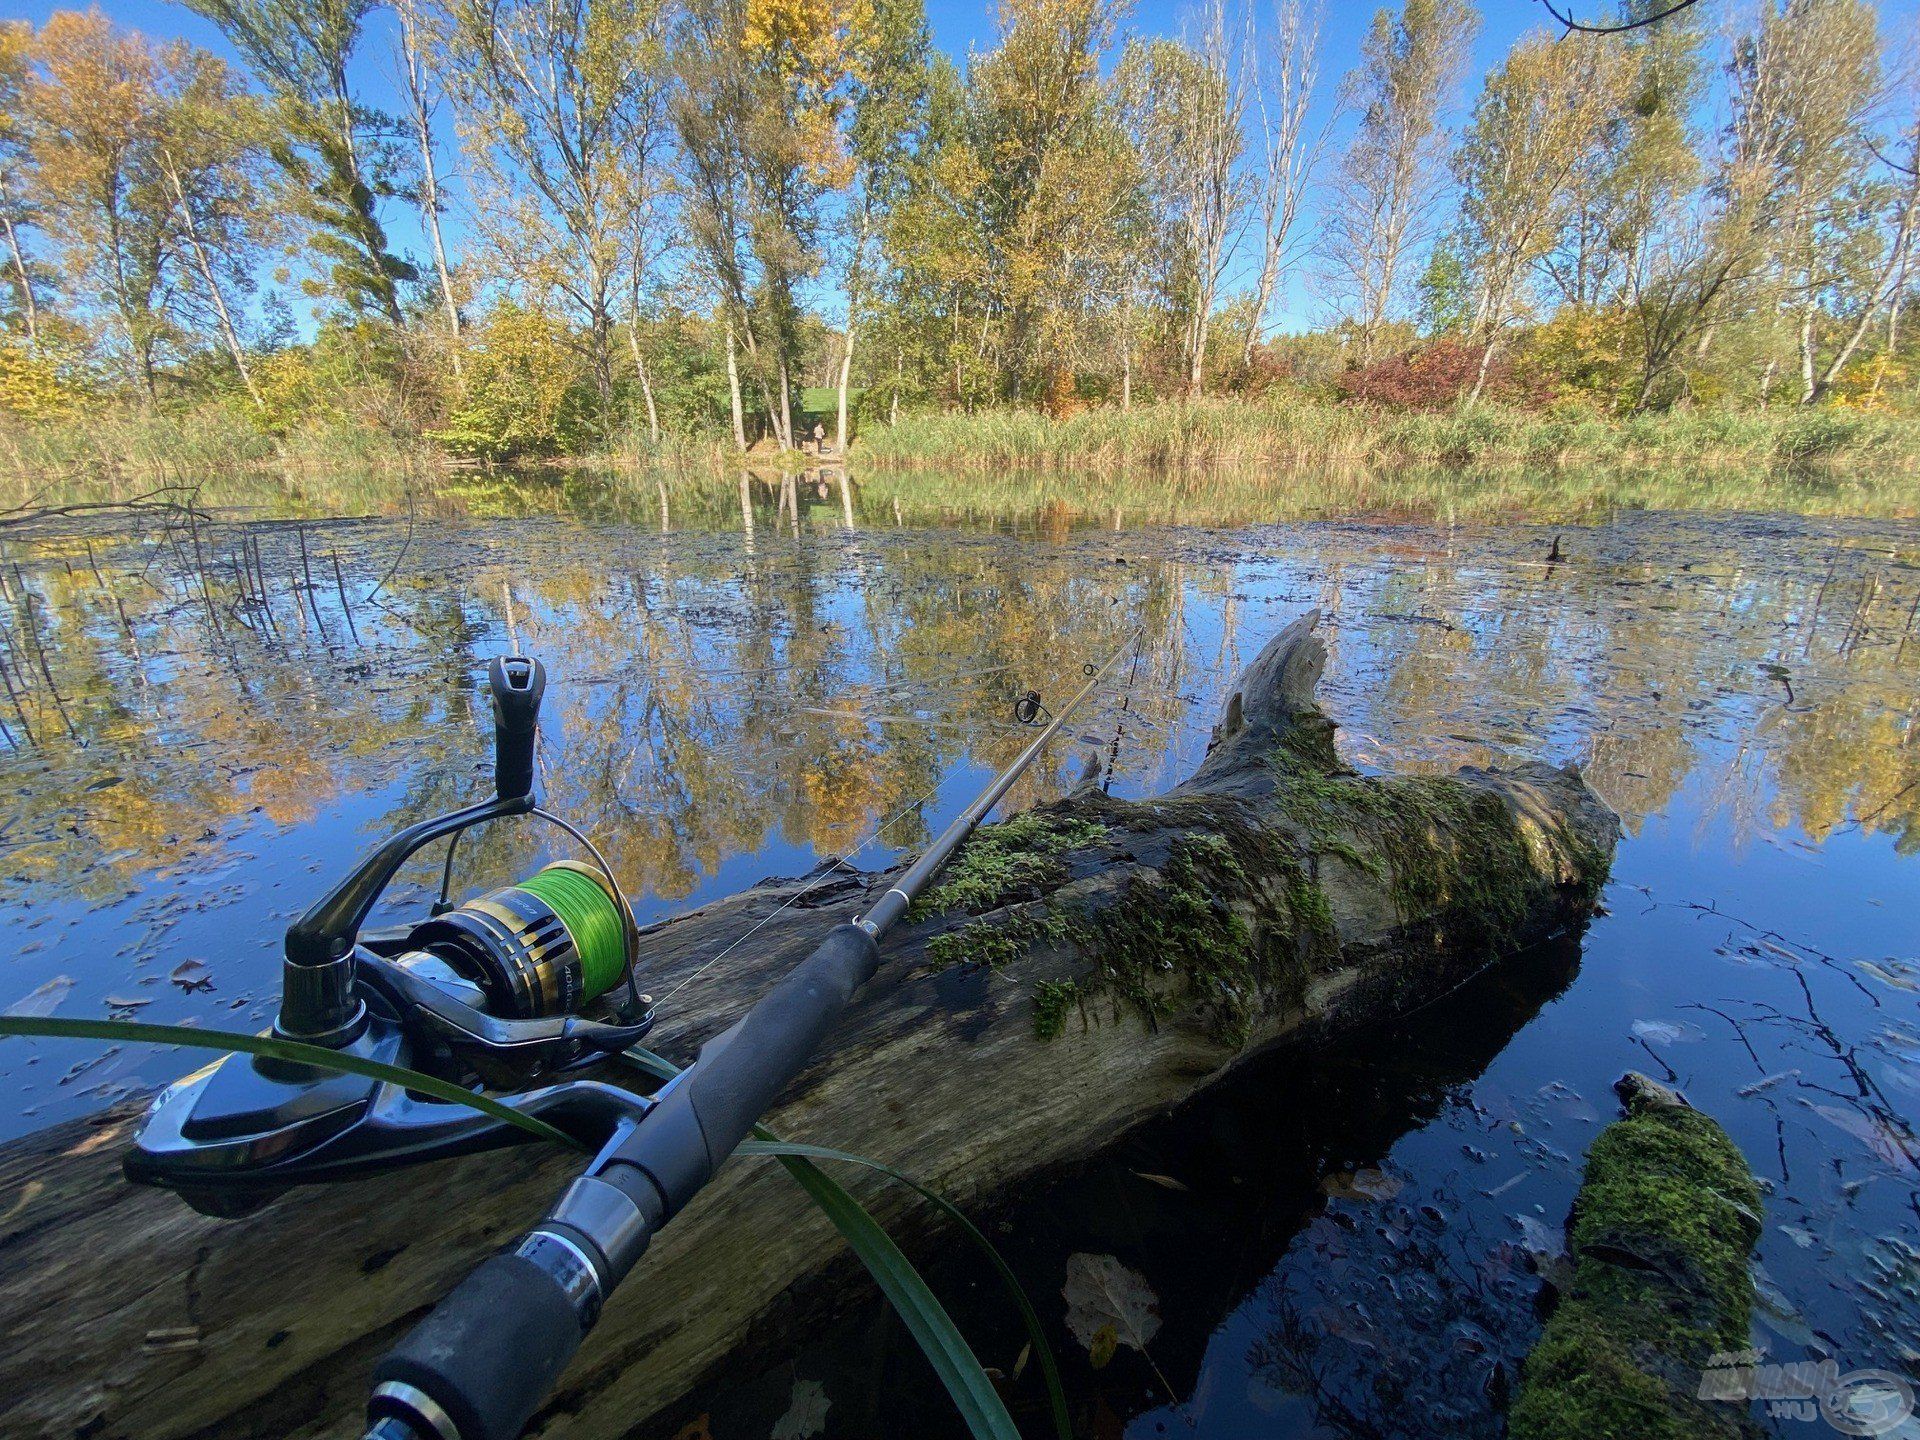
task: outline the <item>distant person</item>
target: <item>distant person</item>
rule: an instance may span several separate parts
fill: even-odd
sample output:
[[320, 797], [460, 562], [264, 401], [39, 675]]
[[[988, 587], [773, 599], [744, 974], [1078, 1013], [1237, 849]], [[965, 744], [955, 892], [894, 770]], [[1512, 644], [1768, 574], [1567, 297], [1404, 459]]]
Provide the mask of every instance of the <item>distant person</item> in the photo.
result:
[[815, 454], [825, 454], [824, 443], [826, 433], [823, 422], [817, 421], [812, 431], [812, 436], [814, 443]]

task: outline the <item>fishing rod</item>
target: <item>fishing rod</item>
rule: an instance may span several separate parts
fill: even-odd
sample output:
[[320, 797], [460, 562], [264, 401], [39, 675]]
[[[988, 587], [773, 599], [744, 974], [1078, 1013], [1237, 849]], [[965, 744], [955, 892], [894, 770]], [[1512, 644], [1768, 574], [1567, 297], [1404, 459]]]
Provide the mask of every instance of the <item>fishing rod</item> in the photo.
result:
[[[123, 1164], [129, 1180], [170, 1188], [206, 1215], [249, 1215], [295, 1185], [361, 1176], [536, 1138], [567, 1139], [597, 1153], [543, 1219], [509, 1250], [486, 1259], [375, 1367], [365, 1440], [516, 1440], [612, 1294], [663, 1227], [699, 1192], [814, 1053], [878, 964], [880, 941], [1138, 638], [1138, 628], [1101, 664], [1084, 666], [1085, 683], [861, 917], [835, 928], [732, 1027], [702, 1044], [695, 1062], [651, 1096], [585, 1077], [584, 1072], [639, 1043], [656, 1020], [653, 998], [638, 991], [639, 927], [611, 869], [589, 839], [537, 805], [532, 754], [546, 675], [538, 659], [496, 658], [487, 672], [495, 733], [495, 797], [406, 827], [382, 843], [288, 929], [277, 1036], [427, 1075], [487, 1095], [486, 1111], [408, 1091], [403, 1080], [356, 1075], [262, 1055], [232, 1055], [161, 1092]], [[575, 838], [592, 862], [555, 861], [521, 882], [450, 904], [452, 848], [469, 828], [518, 815], [547, 820]], [[372, 930], [363, 924], [408, 857], [443, 838], [449, 847], [441, 894], [424, 920]]]

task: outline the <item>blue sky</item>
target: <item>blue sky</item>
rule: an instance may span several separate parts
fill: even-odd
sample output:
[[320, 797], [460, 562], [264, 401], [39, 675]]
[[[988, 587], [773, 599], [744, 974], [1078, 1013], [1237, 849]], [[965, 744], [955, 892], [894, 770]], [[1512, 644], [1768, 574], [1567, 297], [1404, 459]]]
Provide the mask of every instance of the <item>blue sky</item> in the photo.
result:
[[[1468, 77], [1457, 98], [1456, 119], [1470, 102], [1485, 71], [1498, 63], [1516, 39], [1530, 31], [1558, 29], [1538, 0], [1480, 0], [1482, 23]], [[156, 38], [183, 38], [231, 59], [236, 57], [216, 28], [182, 5], [163, 0], [105, 0], [99, 7], [118, 22]], [[1377, 4], [1323, 0], [1321, 107], [1330, 106], [1339, 77], [1357, 62], [1361, 41]], [[997, 6], [990, 0], [928, 0], [929, 19], [936, 44], [962, 64], [970, 49], [986, 50], [993, 45]], [[393, 108], [391, 15], [376, 12], [356, 62], [362, 97], [375, 106]], [[1177, 35], [1192, 0], [1137, 0], [1124, 22], [1127, 33]], [[1913, 45], [1920, 32], [1920, 0], [1878, 0], [1882, 32], [1892, 49]], [[1295, 276], [1279, 298], [1275, 318], [1281, 328], [1296, 329], [1318, 318], [1309, 289]], [[383, 215], [395, 245], [419, 258], [425, 253], [417, 219], [406, 205], [393, 202]], [[1750, 12], [1752, 0], [1702, 0], [1697, 10], [1711, 26], [1725, 26]], [[84, 8], [76, 3], [17, 4], [0, 0], [0, 15], [40, 23], [56, 9]], [[1581, 18], [1605, 19], [1614, 0], [1569, 0]], [[460, 219], [456, 209], [446, 222], [450, 243], [459, 246]], [[444, 155], [453, 159], [452, 137], [443, 111]], [[1260, 19], [1271, 13], [1271, 0], [1251, 0]], [[1310, 202], [1301, 220], [1310, 230], [1316, 215]], [[304, 321], [305, 306], [296, 299], [295, 310]]]

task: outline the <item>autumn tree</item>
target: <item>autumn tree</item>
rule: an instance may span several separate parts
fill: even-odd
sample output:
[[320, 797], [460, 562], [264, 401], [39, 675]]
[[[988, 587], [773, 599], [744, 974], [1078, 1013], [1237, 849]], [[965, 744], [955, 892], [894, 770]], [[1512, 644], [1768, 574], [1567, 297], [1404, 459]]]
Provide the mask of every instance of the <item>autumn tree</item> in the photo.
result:
[[1039, 394], [1058, 378], [1090, 339], [1086, 321], [1114, 261], [1117, 224], [1138, 195], [1129, 184], [1133, 147], [1120, 129], [1101, 82], [1100, 62], [1116, 35], [1117, 15], [1109, 0], [1003, 0], [998, 47], [975, 61], [969, 76], [969, 131], [982, 178], [977, 208], [989, 261], [987, 314], [980, 318], [982, 339], [993, 346], [1006, 394]]
[[655, 0], [589, 0], [558, 6], [534, 0], [454, 0], [446, 66], [460, 87], [460, 125], [474, 176], [474, 215], [494, 273], [537, 305], [553, 302], [579, 326], [604, 423], [612, 419], [615, 389], [613, 342], [628, 284], [630, 249], [638, 239], [635, 219], [652, 204], [661, 179], [659, 150], [664, 126], [664, 12]]
[[1880, 49], [1874, 11], [1864, 0], [1767, 0], [1751, 30], [1737, 38], [1728, 80], [1734, 108], [1733, 148], [1723, 182], [1731, 200], [1752, 224], [1774, 303], [1791, 319], [1803, 403], [1818, 399], [1823, 390], [1819, 356], [1823, 310], [1838, 295], [1860, 284], [1873, 266], [1860, 264], [1862, 245], [1871, 245], [1877, 207], [1863, 191], [1872, 114], [1880, 95]]
[[844, 456], [849, 437], [848, 392], [857, 340], [874, 304], [883, 217], [903, 200], [924, 132], [931, 79], [929, 64], [931, 48], [922, 0], [874, 0], [868, 22], [858, 39], [859, 55], [848, 113], [847, 147], [852, 163], [851, 193], [846, 216], [844, 283], [846, 313], [837, 378], [836, 449]]
[[348, 64], [375, 0], [186, 0], [189, 6], [218, 26], [275, 97], [280, 134], [272, 151], [286, 178], [285, 203], [309, 229], [308, 246], [326, 268], [325, 286], [350, 312], [374, 314], [397, 326], [403, 322], [399, 285], [414, 278], [413, 267], [392, 252], [379, 213], [379, 196], [391, 190], [391, 164], [385, 152], [383, 120], [357, 99]]
[[1620, 87], [1616, 73], [1621, 53], [1602, 36], [1525, 37], [1488, 76], [1452, 163], [1460, 194], [1457, 234], [1460, 258], [1472, 285], [1467, 333], [1481, 353], [1468, 404], [1478, 400], [1503, 332], [1521, 310], [1532, 268], [1547, 255], [1568, 219], [1581, 166], [1604, 129]]
[[1377, 11], [1363, 43], [1361, 66], [1345, 82], [1359, 122], [1340, 164], [1326, 223], [1325, 248], [1333, 282], [1356, 326], [1362, 362], [1370, 360], [1382, 329], [1393, 314], [1402, 289], [1411, 281], [1409, 257], [1436, 233], [1439, 203], [1446, 175], [1445, 110], [1462, 71], [1479, 20], [1468, 0], [1407, 0], [1401, 12]]
[[161, 58], [141, 37], [119, 32], [100, 11], [54, 13], [35, 38], [36, 67], [25, 86], [38, 191], [69, 283], [83, 304], [98, 305], [116, 336], [129, 372], [148, 401], [157, 398], [161, 355], [172, 336], [176, 278], [172, 244], [173, 208], [158, 161], [162, 127]]
[[[1704, 32], [1689, 11], [1617, 36], [1600, 37], [1602, 52], [1594, 77], [1609, 103], [1593, 140], [1580, 154], [1566, 182], [1566, 201], [1553, 244], [1537, 262], [1560, 302], [1589, 311], [1623, 302], [1631, 274], [1644, 272], [1648, 246], [1661, 219], [1690, 209], [1703, 169], [1693, 118], [1705, 86]], [[1634, 0], [1622, 10], [1623, 22], [1645, 17], [1664, 7], [1659, 0]]]

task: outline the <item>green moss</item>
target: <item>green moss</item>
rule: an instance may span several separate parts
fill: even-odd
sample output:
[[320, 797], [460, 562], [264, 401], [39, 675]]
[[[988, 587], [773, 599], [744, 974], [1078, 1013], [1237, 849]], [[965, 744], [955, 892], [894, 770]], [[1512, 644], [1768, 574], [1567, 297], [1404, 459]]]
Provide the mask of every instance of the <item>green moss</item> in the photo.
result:
[[1064, 1031], [1068, 1010], [1079, 1002], [1079, 989], [1073, 981], [1044, 980], [1036, 983], [1033, 990], [1034, 1025], [1036, 1037], [1043, 1041], [1058, 1038]]
[[[1538, 874], [1521, 827], [1503, 799], [1491, 790], [1446, 776], [1365, 777], [1339, 766], [1325, 767], [1320, 737], [1290, 729], [1282, 734], [1268, 760], [1278, 779], [1275, 802], [1316, 855], [1334, 855], [1356, 868], [1387, 877], [1396, 910], [1405, 922], [1434, 920], [1461, 944], [1509, 941], [1526, 916], [1529, 897], [1538, 885]], [[1564, 826], [1554, 834], [1589, 903], [1605, 880], [1608, 858]]]
[[1747, 1343], [1753, 1292], [1746, 1263], [1759, 1231], [1760, 1195], [1740, 1151], [1709, 1117], [1681, 1106], [1636, 1103], [1634, 1114], [1604, 1131], [1592, 1147], [1568, 1232], [1576, 1269], [1572, 1285], [1527, 1361], [1509, 1418], [1515, 1440], [1692, 1440], [1748, 1433], [1741, 1405], [1699, 1399], [1702, 1376], [1715, 1352], [1741, 1351]]
[[996, 969], [1018, 960], [1037, 944], [1050, 946], [1066, 943], [1069, 931], [1064, 917], [1046, 906], [1034, 906], [1010, 913], [1004, 917], [983, 919], [931, 938], [926, 945], [927, 958], [936, 970], [956, 965], [973, 965]]
[[925, 892], [910, 910], [910, 918], [918, 919], [956, 909], [978, 914], [1019, 899], [1035, 897], [1066, 879], [1061, 856], [1070, 851], [1099, 844], [1107, 838], [1106, 826], [1052, 810], [1034, 810], [976, 831], [947, 866], [941, 884]]

